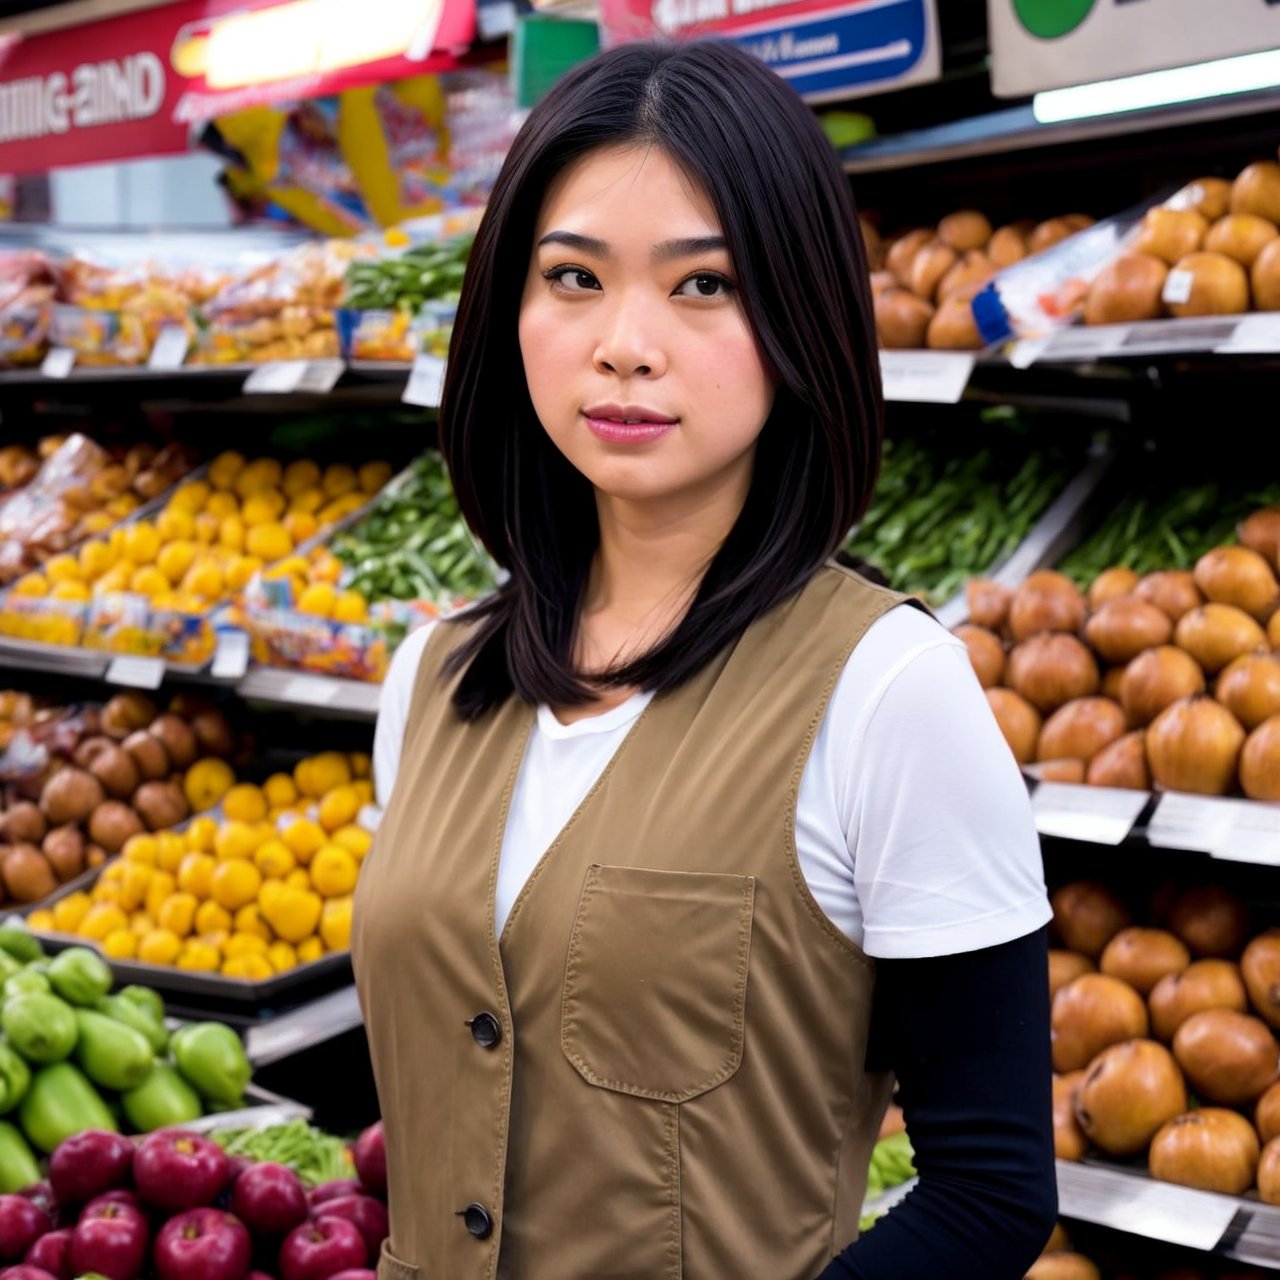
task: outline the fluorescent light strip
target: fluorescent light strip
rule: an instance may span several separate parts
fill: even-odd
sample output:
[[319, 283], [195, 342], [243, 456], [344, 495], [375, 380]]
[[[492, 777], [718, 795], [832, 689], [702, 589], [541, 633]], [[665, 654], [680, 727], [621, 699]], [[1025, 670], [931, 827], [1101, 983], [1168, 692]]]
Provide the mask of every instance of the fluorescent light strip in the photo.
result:
[[1280, 83], [1280, 48], [1176, 68], [1042, 92], [1034, 96], [1033, 111], [1038, 123], [1050, 124], [1180, 103], [1214, 97], [1253, 92], [1277, 87]]

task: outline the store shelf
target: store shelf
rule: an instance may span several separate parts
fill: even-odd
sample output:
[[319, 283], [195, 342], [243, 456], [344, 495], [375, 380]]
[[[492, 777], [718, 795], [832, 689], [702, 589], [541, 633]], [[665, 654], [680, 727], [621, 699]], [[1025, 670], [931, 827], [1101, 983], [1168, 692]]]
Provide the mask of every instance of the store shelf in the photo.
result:
[[331, 1040], [362, 1025], [362, 1017], [356, 989], [352, 984], [249, 1028], [245, 1035], [246, 1052], [252, 1064], [259, 1067], [283, 1060]]
[[1061, 1216], [1215, 1254], [1251, 1265], [1280, 1271], [1280, 1208], [1263, 1205], [1257, 1201], [1195, 1190], [1153, 1180], [1144, 1171], [1058, 1161], [1057, 1174]]
[[243, 698], [288, 708], [324, 711], [330, 715], [373, 721], [376, 717], [381, 686], [373, 683], [335, 678], [271, 668], [254, 668], [236, 686], [237, 693]]

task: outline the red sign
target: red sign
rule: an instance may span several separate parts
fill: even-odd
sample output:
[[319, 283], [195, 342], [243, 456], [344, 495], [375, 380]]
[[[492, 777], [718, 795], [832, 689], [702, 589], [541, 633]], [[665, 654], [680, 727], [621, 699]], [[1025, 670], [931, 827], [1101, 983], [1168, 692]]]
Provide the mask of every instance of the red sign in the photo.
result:
[[451, 68], [475, 38], [475, 0], [359, 0], [181, 0], [172, 4], [9, 42], [0, 53], [0, 173], [42, 172], [55, 167], [187, 151], [191, 128], [219, 115], [279, 101], [311, 97]]

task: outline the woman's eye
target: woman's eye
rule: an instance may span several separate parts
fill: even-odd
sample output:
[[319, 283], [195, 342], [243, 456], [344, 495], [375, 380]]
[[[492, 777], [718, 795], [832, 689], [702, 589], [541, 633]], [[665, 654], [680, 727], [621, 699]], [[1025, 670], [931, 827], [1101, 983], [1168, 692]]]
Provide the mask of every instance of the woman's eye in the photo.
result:
[[543, 273], [545, 278], [563, 290], [569, 292], [581, 292], [600, 289], [599, 283], [593, 274], [585, 269], [569, 266], [558, 266]]
[[705, 299], [712, 299], [725, 296], [735, 288], [728, 279], [717, 274], [704, 272], [693, 275], [686, 280], [677, 288], [676, 293], [681, 296]]

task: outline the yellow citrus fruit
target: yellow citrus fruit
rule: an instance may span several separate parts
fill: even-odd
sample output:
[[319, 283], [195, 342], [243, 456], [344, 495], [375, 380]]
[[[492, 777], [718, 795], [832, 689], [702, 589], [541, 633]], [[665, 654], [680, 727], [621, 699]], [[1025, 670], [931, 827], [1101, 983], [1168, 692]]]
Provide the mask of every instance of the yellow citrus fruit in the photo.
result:
[[375, 795], [373, 782], [369, 779], [359, 779], [352, 784], [359, 798], [362, 805], [369, 805], [374, 803]]
[[250, 555], [256, 556], [266, 564], [291, 554], [294, 546], [293, 540], [282, 524], [273, 521], [250, 527], [245, 542], [245, 546]]
[[47, 579], [52, 583], [77, 582], [81, 580], [83, 576], [80, 566], [76, 558], [69, 554], [59, 554], [51, 557], [44, 563], [43, 570]]
[[127, 928], [128, 922], [126, 914], [115, 904], [97, 901], [89, 910], [81, 921], [78, 931], [80, 935], [95, 941], [102, 941], [110, 933], [122, 928]]
[[243, 590], [253, 578], [263, 567], [263, 562], [255, 556], [243, 555], [237, 555], [229, 563], [225, 573], [226, 586], [233, 591]]
[[268, 946], [267, 957], [274, 971], [278, 973], [284, 972], [296, 967], [298, 960], [297, 952], [291, 944], [281, 941], [275, 941]]
[[202, 972], [216, 972], [221, 964], [221, 956], [216, 946], [205, 940], [193, 940], [185, 943], [177, 958], [176, 964], [179, 969]]
[[224, 589], [224, 577], [218, 564], [212, 558], [203, 558], [193, 564], [184, 577], [181, 584], [182, 590], [211, 602], [220, 598]]
[[161, 548], [156, 560], [156, 566], [173, 585], [179, 583], [195, 560], [198, 549], [197, 544], [190, 540], [177, 540], [168, 543]]
[[301, 459], [290, 463], [284, 470], [281, 486], [284, 493], [291, 499], [309, 489], [318, 487], [321, 479], [321, 470], [315, 462], [309, 459]]
[[243, 499], [265, 489], [278, 488], [282, 480], [283, 468], [277, 460], [272, 458], [259, 458], [245, 466], [238, 475], [234, 487], [236, 491]]
[[160, 907], [156, 915], [157, 922], [160, 928], [170, 930], [181, 938], [187, 937], [193, 930], [198, 902], [195, 896], [188, 892], [177, 892], [169, 896]]
[[207, 513], [202, 512], [195, 517], [195, 526], [194, 537], [197, 542], [205, 547], [216, 543], [220, 529], [220, 517]]
[[223, 975], [230, 978], [251, 981], [263, 981], [274, 976], [276, 971], [265, 954], [243, 954], [231, 957], [223, 962], [221, 969]]
[[129, 926], [130, 930], [140, 939], [154, 930], [156, 926], [152, 917], [145, 912], [135, 912], [131, 917]]
[[177, 958], [182, 948], [182, 942], [178, 935], [168, 929], [158, 928], [141, 938], [138, 949], [138, 959], [148, 963], [160, 965], [172, 965]]
[[93, 904], [88, 894], [78, 890], [55, 903], [52, 909], [54, 927], [58, 932], [76, 933]]
[[195, 932], [201, 936], [222, 932], [229, 934], [233, 924], [231, 912], [215, 900], [208, 900], [201, 903], [197, 910], [195, 918]]
[[211, 883], [211, 895], [216, 902], [230, 911], [234, 911], [256, 900], [262, 881], [262, 874], [251, 861], [238, 858], [220, 862], [213, 872]]
[[297, 944], [302, 942], [314, 934], [321, 917], [323, 906], [320, 896], [305, 890], [286, 887], [270, 903], [262, 905], [262, 913], [277, 936], [285, 941]]
[[188, 511], [195, 514], [203, 508], [212, 490], [207, 481], [197, 480], [183, 484], [174, 494], [166, 506]]
[[96, 580], [95, 587], [95, 593], [100, 595], [128, 591], [132, 574], [132, 566], [130, 562], [124, 561], [117, 564]]
[[228, 931], [223, 930], [210, 933], [198, 935], [191, 940], [205, 945], [213, 950], [221, 957], [224, 952], [225, 945], [230, 935]]
[[281, 833], [281, 838], [283, 842], [303, 866], [308, 865], [317, 851], [327, 843], [325, 830], [315, 822], [306, 818], [299, 818], [287, 825]]
[[114, 566], [116, 557], [107, 543], [95, 540], [83, 544], [78, 555], [81, 570], [84, 577], [93, 581]]
[[365, 495], [372, 495], [382, 488], [391, 478], [392, 470], [390, 464], [384, 461], [374, 461], [363, 464], [358, 470], [358, 481], [359, 487]]
[[156, 558], [161, 546], [161, 539], [155, 527], [146, 521], [139, 521], [125, 529], [124, 556], [135, 565], [144, 565], [152, 563]]
[[221, 520], [218, 541], [219, 545], [230, 551], [238, 553], [244, 550], [246, 533], [244, 522], [238, 515], [228, 515]]
[[193, 852], [212, 852], [218, 827], [217, 819], [207, 816], [201, 816], [191, 820], [182, 835], [187, 849]]
[[[273, 934], [263, 917], [260, 902], [245, 904], [235, 912], [234, 926], [237, 933], [254, 936], [268, 943], [273, 940]], [[260, 890], [259, 898], [263, 896]], [[267, 897], [273, 896], [267, 893]]]
[[319, 531], [319, 523], [314, 515], [301, 512], [289, 512], [283, 518], [281, 522], [285, 531], [295, 545], [300, 544], [312, 537]]
[[54, 914], [49, 909], [39, 909], [31, 913], [27, 918], [28, 925], [34, 932], [51, 932], [55, 930]]
[[99, 878], [96, 888], [113, 883], [119, 884], [122, 880], [125, 872], [125, 865], [123, 861], [115, 861], [105, 866]]
[[24, 575], [17, 580], [12, 589], [18, 595], [28, 597], [47, 597], [49, 590], [49, 584], [42, 574], [35, 572]]
[[317, 486], [305, 490], [292, 497], [289, 508], [293, 512], [315, 515], [325, 504], [325, 495], [321, 487]]
[[139, 833], [128, 838], [123, 847], [121, 853], [125, 862], [133, 862], [153, 866], [157, 865], [159, 852], [159, 842], [153, 834]]
[[91, 598], [91, 593], [88, 585], [79, 581], [64, 581], [55, 584], [50, 593], [50, 599], [77, 602], [85, 602]]
[[372, 778], [372, 757], [366, 752], [350, 752], [347, 757], [352, 777], [357, 780]]
[[325, 950], [322, 940], [317, 936], [311, 936], [298, 945], [296, 950], [299, 964], [311, 963], [322, 958]]
[[265, 819], [269, 806], [266, 797], [261, 789], [253, 784], [241, 783], [232, 787], [223, 798], [222, 805], [223, 813], [227, 818], [247, 823], [256, 823]]
[[205, 513], [215, 517], [220, 521], [229, 516], [239, 515], [240, 511], [240, 503], [234, 494], [226, 492], [217, 492], [211, 495], [204, 509]]
[[353, 468], [346, 464], [333, 464], [325, 470], [321, 482], [321, 488], [325, 496], [330, 499], [339, 498], [358, 489], [359, 485], [357, 474]]
[[254, 864], [265, 879], [284, 879], [297, 865], [297, 859], [287, 846], [280, 839], [269, 839], [259, 846], [253, 857]]
[[191, 512], [180, 508], [170, 507], [160, 513], [156, 520], [156, 531], [165, 543], [176, 541], [192, 541], [195, 536], [195, 515]]
[[147, 894], [154, 872], [154, 867], [139, 863], [128, 863], [125, 869], [125, 874], [122, 879], [120, 904], [126, 911], [132, 911], [142, 906], [146, 902]]
[[268, 948], [268, 942], [260, 934], [235, 932], [230, 936], [224, 948], [224, 954], [229, 958], [246, 955], [258, 955], [265, 956]]
[[174, 875], [167, 872], [156, 870], [153, 875], [147, 891], [145, 903], [145, 915], [153, 920], [157, 919], [166, 900], [180, 887]]
[[199, 898], [203, 899], [209, 896], [212, 875], [217, 862], [213, 857], [203, 853], [189, 853], [183, 859], [179, 867], [176, 880], [178, 888]]
[[235, 451], [228, 450], [218, 455], [208, 467], [208, 480], [218, 489], [223, 490], [230, 489], [247, 462], [243, 455]]
[[287, 874], [284, 880], [285, 887], [310, 891], [312, 887], [308, 871], [300, 867]]
[[348, 895], [332, 898], [324, 904], [320, 925], [320, 935], [327, 948], [332, 951], [347, 950], [350, 944], [352, 905], [352, 898]]
[[358, 859], [362, 859], [367, 855], [373, 839], [372, 833], [357, 824], [348, 824], [333, 832], [331, 838], [332, 843], [346, 849]]
[[298, 612], [324, 618], [330, 617], [337, 594], [335, 588], [328, 583], [316, 582], [306, 587], [297, 603]]
[[287, 808], [297, 801], [298, 795], [293, 779], [289, 774], [281, 772], [272, 775], [265, 781], [262, 788], [268, 804], [272, 808]]
[[83, 516], [80, 525], [81, 531], [87, 535], [104, 533], [116, 522], [109, 512], [104, 509], [90, 512]]
[[235, 776], [230, 766], [221, 758], [209, 757], [199, 761], [189, 769], [184, 779], [184, 793], [192, 809], [198, 812], [209, 809], [216, 805], [235, 783]]
[[295, 780], [302, 794], [316, 800], [338, 787], [348, 785], [351, 781], [350, 765], [342, 753], [332, 751], [319, 754], [301, 762], [298, 768], [303, 770], [303, 777], [295, 769]]
[[100, 882], [93, 890], [91, 895], [96, 904], [108, 904], [114, 906], [119, 906], [123, 896], [120, 882], [108, 883]]
[[164, 831], [156, 834], [157, 850], [156, 866], [162, 870], [175, 874], [188, 848], [182, 835], [173, 831]]
[[286, 502], [283, 494], [278, 489], [268, 489], [256, 493], [245, 499], [240, 513], [247, 528], [267, 524], [275, 521], [285, 512]]
[[138, 937], [126, 928], [114, 931], [103, 940], [102, 947], [106, 958], [123, 960], [136, 958], [138, 948]]
[[368, 607], [365, 598], [358, 590], [343, 590], [338, 593], [332, 612], [332, 618], [336, 621], [348, 623], [363, 623], [368, 621]]
[[328, 844], [316, 853], [308, 869], [313, 887], [322, 897], [333, 898], [351, 893], [355, 886], [359, 870], [359, 862], [350, 851], [336, 844]]
[[215, 854], [219, 860], [249, 860], [260, 843], [259, 833], [253, 824], [230, 819], [222, 824], [215, 839]]
[[356, 818], [361, 806], [359, 796], [354, 787], [348, 784], [339, 786], [326, 793], [320, 801], [318, 816], [320, 824], [328, 832], [336, 831], [341, 827], [349, 824]]
[[130, 577], [128, 586], [130, 591], [153, 599], [170, 589], [170, 580], [156, 565], [144, 565], [136, 570]]

